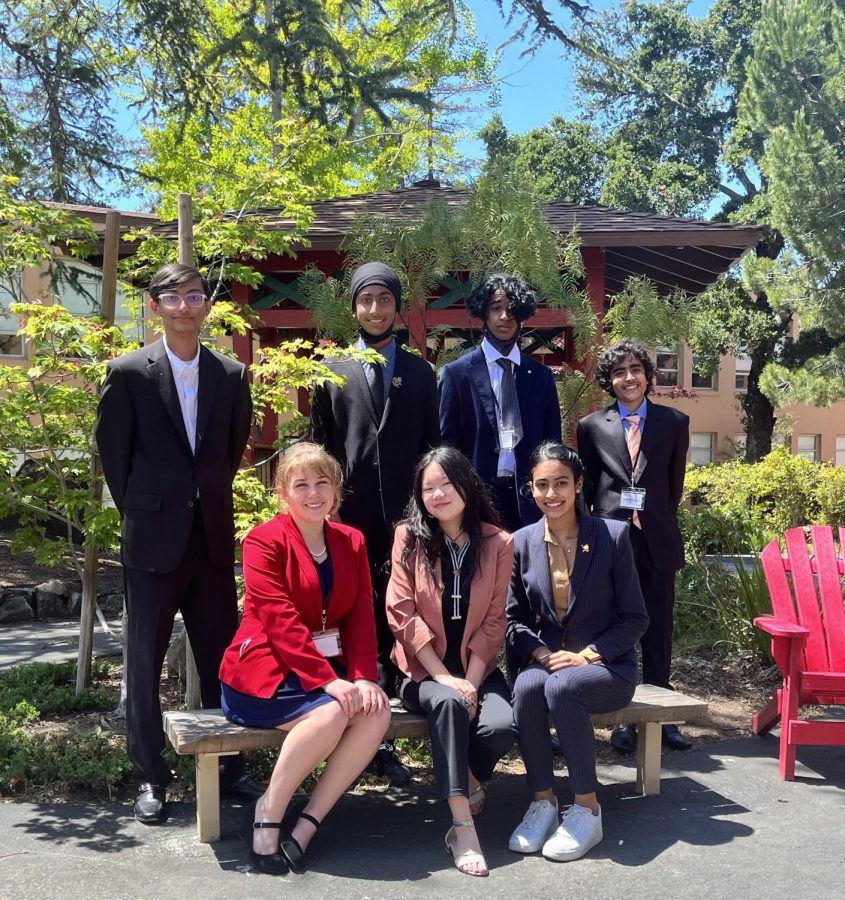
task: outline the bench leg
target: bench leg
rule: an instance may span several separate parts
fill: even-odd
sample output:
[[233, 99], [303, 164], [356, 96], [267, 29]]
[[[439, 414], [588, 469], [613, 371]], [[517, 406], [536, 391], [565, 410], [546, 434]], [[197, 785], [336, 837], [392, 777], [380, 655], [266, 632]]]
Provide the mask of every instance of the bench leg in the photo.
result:
[[199, 842], [210, 842], [220, 839], [220, 797], [219, 760], [221, 756], [236, 755], [229, 753], [209, 753], [196, 755], [196, 793], [197, 815], [197, 833]]
[[662, 724], [658, 722], [648, 722], [638, 724], [637, 747], [637, 789], [644, 796], [660, 794], [660, 785]]

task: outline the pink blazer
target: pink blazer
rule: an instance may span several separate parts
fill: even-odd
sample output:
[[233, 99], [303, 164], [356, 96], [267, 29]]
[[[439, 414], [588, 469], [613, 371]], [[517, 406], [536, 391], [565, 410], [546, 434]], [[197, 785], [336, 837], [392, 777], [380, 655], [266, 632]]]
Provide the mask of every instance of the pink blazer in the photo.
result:
[[[400, 525], [395, 532], [392, 554], [392, 570], [386, 597], [387, 618], [396, 639], [392, 657], [397, 667], [415, 681], [420, 682], [429, 674], [416, 658], [417, 652], [429, 642], [441, 660], [446, 652], [446, 639], [442, 611], [443, 586], [440, 567], [436, 567], [434, 580], [427, 572], [422, 549], [418, 548], [405, 564], [401, 559], [407, 529]], [[465, 671], [471, 653], [478, 655], [485, 663], [485, 677], [495, 668], [499, 650], [503, 646], [506, 630], [505, 604], [513, 563], [513, 543], [511, 535], [491, 525], [484, 524], [480, 558], [470, 589], [470, 603], [461, 649], [461, 658]]]

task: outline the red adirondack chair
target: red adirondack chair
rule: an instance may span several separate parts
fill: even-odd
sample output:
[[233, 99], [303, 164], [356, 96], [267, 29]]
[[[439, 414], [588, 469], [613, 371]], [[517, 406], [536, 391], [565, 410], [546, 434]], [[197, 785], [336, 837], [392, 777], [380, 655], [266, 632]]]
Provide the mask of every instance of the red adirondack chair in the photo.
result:
[[797, 745], [845, 746], [845, 722], [819, 719], [811, 721], [799, 720], [799, 708], [806, 705], [828, 706], [845, 703], [845, 610], [842, 586], [845, 573], [845, 528], [839, 528], [840, 551], [837, 558], [832, 527], [813, 526], [811, 530], [813, 550], [811, 557], [803, 527], [785, 531], [787, 555], [782, 556], [778, 541], [774, 539], [762, 552], [761, 557], [774, 615], [757, 617], [753, 624], [772, 636], [772, 653], [783, 676], [782, 686], [776, 690], [773, 700], [753, 717], [752, 727], [756, 734], [763, 735], [781, 721], [779, 763], [780, 775], [785, 780], [794, 780]]

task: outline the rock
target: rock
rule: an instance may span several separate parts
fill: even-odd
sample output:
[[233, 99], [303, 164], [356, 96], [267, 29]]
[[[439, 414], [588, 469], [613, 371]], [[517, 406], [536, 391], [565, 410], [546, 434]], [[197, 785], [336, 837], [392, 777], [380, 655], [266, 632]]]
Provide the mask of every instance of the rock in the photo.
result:
[[39, 619], [59, 619], [66, 618], [68, 614], [68, 609], [67, 600], [63, 597], [57, 594], [38, 591], [36, 597], [36, 611]]
[[37, 600], [39, 593], [56, 595], [63, 598], [67, 598], [70, 593], [70, 586], [58, 579], [51, 579], [38, 585], [34, 589]]
[[121, 592], [107, 593], [99, 595], [97, 601], [100, 608], [106, 617], [114, 616], [122, 614], [124, 605], [124, 594]]
[[72, 591], [69, 597], [67, 606], [69, 615], [76, 617], [80, 614], [82, 598], [82, 593], [78, 591]]
[[67, 600], [70, 593], [69, 585], [57, 579], [52, 579], [35, 587], [34, 592], [36, 613], [39, 619], [49, 619], [64, 618], [68, 615]]
[[26, 597], [21, 595], [13, 595], [4, 600], [0, 608], [0, 623], [12, 623], [29, 621], [34, 618], [34, 613]]
[[169, 677], [183, 680], [185, 676], [186, 664], [186, 632], [183, 630], [172, 637], [166, 653], [166, 662]]

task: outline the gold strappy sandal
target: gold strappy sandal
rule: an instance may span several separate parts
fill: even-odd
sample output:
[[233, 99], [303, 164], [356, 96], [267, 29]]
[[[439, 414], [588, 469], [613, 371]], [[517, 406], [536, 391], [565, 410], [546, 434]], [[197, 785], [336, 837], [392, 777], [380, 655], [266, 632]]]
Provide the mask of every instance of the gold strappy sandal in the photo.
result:
[[[486, 877], [490, 874], [485, 859], [480, 852], [473, 850], [467, 850], [455, 856], [454, 838], [456, 838], [455, 827], [463, 827], [474, 828], [474, 822], [452, 819], [452, 826], [447, 833], [445, 839], [446, 852], [453, 857], [454, 865], [461, 873], [476, 877]], [[469, 866], [479, 863], [483, 867], [481, 871], [472, 871]]]

